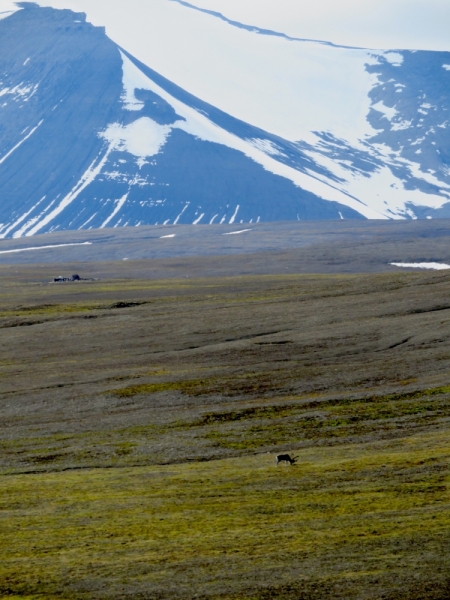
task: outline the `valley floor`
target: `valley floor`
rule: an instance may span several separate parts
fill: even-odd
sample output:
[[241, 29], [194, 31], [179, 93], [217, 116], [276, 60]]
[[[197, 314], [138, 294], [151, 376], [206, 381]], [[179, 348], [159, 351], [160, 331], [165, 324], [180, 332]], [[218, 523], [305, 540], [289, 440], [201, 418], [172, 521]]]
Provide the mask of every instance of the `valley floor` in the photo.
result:
[[[450, 273], [389, 273], [365, 275], [281, 275], [162, 280], [130, 279], [47, 284], [52, 266], [41, 267], [42, 282], [37, 281], [30, 267], [0, 267], [0, 596], [11, 598], [81, 599], [88, 598], [266, 600], [347, 599], [444, 600], [450, 597], [450, 300]], [[298, 457], [297, 465], [275, 467], [275, 455], [286, 451]]]

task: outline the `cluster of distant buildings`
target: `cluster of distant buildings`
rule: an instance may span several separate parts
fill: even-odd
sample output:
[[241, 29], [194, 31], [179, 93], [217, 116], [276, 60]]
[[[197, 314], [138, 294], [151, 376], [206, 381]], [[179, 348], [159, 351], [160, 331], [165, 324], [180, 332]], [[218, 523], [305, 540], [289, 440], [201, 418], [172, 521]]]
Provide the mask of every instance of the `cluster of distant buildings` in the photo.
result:
[[83, 279], [77, 274], [75, 274], [70, 277], [62, 277], [64, 276], [55, 277], [54, 280], [55, 283], [68, 282], [82, 281]]

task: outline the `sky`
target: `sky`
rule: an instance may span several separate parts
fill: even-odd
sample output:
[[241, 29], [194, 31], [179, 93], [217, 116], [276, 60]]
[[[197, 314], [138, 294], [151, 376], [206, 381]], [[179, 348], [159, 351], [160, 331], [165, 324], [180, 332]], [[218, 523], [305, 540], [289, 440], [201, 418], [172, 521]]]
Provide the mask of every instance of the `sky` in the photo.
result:
[[[450, 51], [450, 0], [187, 0], [196, 6], [223, 13], [226, 17], [248, 24], [279, 31], [294, 37], [318, 39], [339, 44], [378, 49], [421, 49]], [[114, 12], [129, 4], [129, 0], [108, 0], [108, 10]], [[78, 3], [82, 9], [84, 2], [57, 0], [48, 4], [75, 7]], [[11, 9], [14, 0], [0, 0], [0, 13]], [[89, 5], [93, 13], [97, 13], [97, 7], [103, 4], [101, 0], [89, 0]], [[142, 0], [148, 9], [157, 0]], [[41, 4], [46, 4], [41, 0], [36, 0]]]
[[391, 48], [406, 49], [421, 49], [450, 51], [450, 0], [189, 0], [192, 4], [220, 12], [230, 18], [261, 27], [282, 31], [291, 36], [324, 40], [339, 44], [379, 49]]

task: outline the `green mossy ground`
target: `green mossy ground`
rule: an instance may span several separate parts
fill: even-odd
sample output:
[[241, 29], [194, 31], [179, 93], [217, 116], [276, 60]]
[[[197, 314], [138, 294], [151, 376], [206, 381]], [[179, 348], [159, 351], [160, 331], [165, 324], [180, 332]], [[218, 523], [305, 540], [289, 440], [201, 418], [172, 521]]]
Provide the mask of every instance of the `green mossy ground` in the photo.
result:
[[[450, 277], [440, 274], [347, 277], [273, 277], [161, 282], [91, 282], [70, 287], [12, 285], [0, 289], [1, 358], [0, 362], [0, 598], [34, 599], [119, 599], [288, 600], [449, 600], [450, 591], [450, 321], [443, 306], [450, 295]], [[275, 455], [286, 451], [299, 458], [295, 466], [276, 466]]]
[[[0, 516], [3, 530], [0, 545], [0, 592], [2, 597], [69, 598], [110, 597], [192, 597], [198, 592], [211, 598], [223, 597], [225, 592], [234, 598], [264, 598], [264, 584], [272, 583], [275, 575], [278, 587], [291, 582], [294, 575], [305, 584], [312, 580], [347, 590], [345, 598], [359, 598], [359, 591], [369, 580], [373, 582], [373, 595], [367, 597], [382, 598], [383, 590], [397, 591], [398, 597], [414, 597], [414, 585], [407, 591], [411, 596], [402, 596], [397, 586], [410, 575], [425, 577], [431, 567], [438, 576], [435, 585], [443, 585], [448, 564], [445, 553], [450, 549], [450, 444], [446, 433], [424, 434], [394, 442], [298, 450], [299, 461], [295, 467], [275, 467], [273, 455], [248, 456], [204, 463], [4, 477], [0, 482]], [[257, 581], [262, 592], [247, 593]]]

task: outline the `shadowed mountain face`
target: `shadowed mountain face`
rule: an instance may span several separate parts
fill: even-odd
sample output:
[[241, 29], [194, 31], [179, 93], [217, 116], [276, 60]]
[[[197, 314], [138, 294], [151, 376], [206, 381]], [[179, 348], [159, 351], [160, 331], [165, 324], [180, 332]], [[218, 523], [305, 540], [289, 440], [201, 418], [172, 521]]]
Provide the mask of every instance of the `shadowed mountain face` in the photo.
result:
[[[447, 53], [423, 52], [367, 53], [365, 69], [376, 82], [367, 93], [372, 107], [367, 116], [368, 131], [356, 145], [338, 138], [331, 132], [314, 132], [318, 143], [292, 142], [249, 125], [196, 98], [133, 57], [108, 38], [104, 30], [87, 23], [84, 14], [20, 3], [20, 10], [0, 21], [0, 238], [29, 236], [50, 231], [160, 224], [255, 223], [261, 221], [386, 218], [444, 217], [449, 215], [450, 151], [447, 133], [449, 100], [450, 60]], [[343, 51], [330, 46], [326, 52]]]

